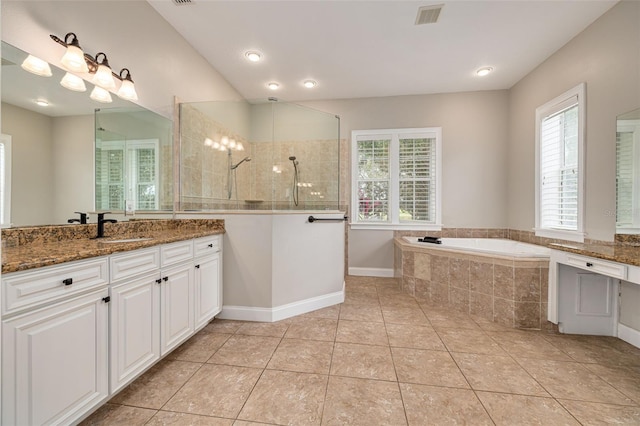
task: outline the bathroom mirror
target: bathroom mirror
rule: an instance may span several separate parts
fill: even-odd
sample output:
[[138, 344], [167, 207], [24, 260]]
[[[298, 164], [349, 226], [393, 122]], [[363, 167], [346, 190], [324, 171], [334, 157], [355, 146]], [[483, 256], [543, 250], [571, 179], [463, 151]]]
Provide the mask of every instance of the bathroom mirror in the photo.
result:
[[[132, 103], [112, 95], [113, 103], [102, 104], [88, 98], [93, 85], [87, 82], [87, 92], [70, 91], [59, 84], [66, 72], [51, 65], [52, 76], [46, 77], [33, 74], [22, 69], [21, 65], [28, 54], [2, 41], [1, 51], [2, 55], [2, 142], [0, 146], [0, 157], [8, 165], [3, 169], [1, 184], [4, 190], [0, 196], [3, 202], [2, 226], [26, 226], [56, 224], [66, 224], [69, 219], [77, 217], [76, 211], [87, 212], [97, 210], [94, 199], [97, 186], [94, 181], [95, 171], [96, 111], [101, 111], [105, 117], [111, 114], [114, 120], [104, 120], [115, 128], [121, 126], [122, 136], [139, 139], [154, 139], [158, 141], [158, 150], [172, 153], [171, 121]], [[158, 176], [172, 175], [172, 161], [159, 162], [158, 167], [170, 167], [168, 171], [158, 169]], [[147, 137], [137, 129], [130, 130], [137, 125], [156, 128], [154, 132]], [[155, 190], [172, 195], [172, 185], [170, 180]], [[146, 204], [159, 211], [168, 206], [159, 201]], [[114, 212], [125, 209], [123, 204], [113, 208]], [[38, 100], [47, 101], [47, 106], [37, 105]]]
[[617, 117], [616, 142], [616, 233], [623, 234], [640, 234], [640, 108]]

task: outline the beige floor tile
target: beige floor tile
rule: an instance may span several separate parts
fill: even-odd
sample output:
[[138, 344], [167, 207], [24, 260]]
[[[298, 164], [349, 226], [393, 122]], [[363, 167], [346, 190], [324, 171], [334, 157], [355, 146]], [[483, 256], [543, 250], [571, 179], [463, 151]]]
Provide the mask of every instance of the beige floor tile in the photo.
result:
[[400, 388], [409, 425], [431, 425], [435, 426], [446, 425], [494, 425], [473, 391], [465, 389], [460, 389], [412, 384], [400, 383]]
[[263, 370], [259, 369], [233, 366], [204, 364], [201, 369], [197, 372], [163, 408], [164, 410], [220, 417], [233, 418], [237, 416], [259, 378]]
[[316, 318], [306, 318], [296, 318], [292, 320], [285, 336], [287, 338], [309, 340], [334, 341], [338, 322], [338, 319]]
[[370, 305], [377, 306], [379, 305], [379, 301], [377, 293], [353, 292], [346, 292], [345, 295], [344, 305], [354, 304], [357, 305]]
[[328, 376], [312, 374], [266, 370], [260, 378], [239, 415], [238, 419], [271, 423], [297, 425], [320, 425]]
[[484, 332], [480, 330], [456, 329], [436, 329], [439, 336], [450, 352], [458, 352], [497, 355], [507, 355], [507, 353], [492, 339]]
[[[583, 363], [596, 363], [605, 365], [632, 366], [640, 368], [640, 350], [637, 351], [629, 350], [627, 345], [621, 345], [616, 338], [599, 336], [559, 335], [549, 335], [543, 337], [549, 342], [556, 347], [566, 353], [574, 360]], [[622, 346], [627, 350], [620, 350]]]
[[346, 343], [336, 343], [333, 354], [330, 374], [333, 375], [393, 381], [397, 381], [394, 366], [389, 347], [365, 345]]
[[172, 359], [195, 362], [205, 362], [233, 335], [227, 334], [204, 332], [201, 331], [172, 352], [167, 358]]
[[467, 380], [474, 390], [480, 390], [546, 397], [551, 397], [532, 377], [509, 356], [503, 356], [457, 353], [451, 354]]
[[430, 385], [464, 388], [469, 388], [468, 384], [461, 372], [451, 357], [449, 353], [441, 351], [435, 351], [416, 349], [396, 348], [392, 348], [392, 354], [394, 363], [399, 381], [405, 383], [423, 384]]
[[149, 426], [182, 426], [186, 425], [193, 426], [233, 426], [234, 420], [215, 417], [203, 416], [191, 414], [165, 411], [159, 411], [154, 416], [146, 425]]
[[380, 297], [380, 305], [384, 308], [389, 308], [393, 307], [400, 308], [410, 308], [419, 309], [420, 307], [415, 298], [407, 294], [403, 294], [399, 295], [385, 295], [384, 297]]
[[379, 306], [363, 305], [344, 305], [340, 312], [340, 319], [343, 320], [365, 321], [376, 322], [384, 322], [382, 312]]
[[519, 361], [522, 367], [538, 381], [553, 397], [557, 398], [625, 405], [633, 405], [634, 402], [612, 387], [606, 382], [577, 362], [566, 362], [528, 359], [524, 361]]
[[332, 426], [355, 425], [369, 426], [374, 425], [392, 425], [397, 426], [406, 425], [406, 420], [399, 388], [397, 383], [380, 381], [348, 378], [331, 376], [329, 380], [325, 404], [322, 419], [322, 425]]
[[82, 426], [94, 426], [101, 425], [110, 426], [114, 425], [131, 426], [144, 425], [156, 412], [156, 410], [107, 403], [79, 424]]
[[481, 330], [477, 323], [473, 320], [472, 320], [470, 316], [450, 310], [443, 310], [440, 308], [436, 309], [432, 308], [427, 305], [421, 305], [423, 311], [431, 324], [436, 330], [443, 329], [467, 329], [480, 331]]
[[556, 400], [549, 398], [495, 393], [483, 392], [476, 392], [477, 395], [493, 420], [497, 426], [526, 426], [530, 425], [543, 426], [547, 425], [560, 426], [579, 426], [579, 424]]
[[339, 320], [335, 341], [339, 342], [356, 343], [378, 345], [387, 345], [389, 344], [384, 323], [374, 322], [353, 321], [345, 320]]
[[236, 332], [246, 321], [226, 320], [216, 318], [206, 326], [203, 329], [203, 331], [208, 332], [213, 332], [227, 334], [232, 334]]
[[283, 337], [286, 332], [290, 322], [286, 320], [277, 322], [270, 323], [252, 322], [248, 322], [242, 325], [236, 332], [236, 334], [257, 336], [278, 337]]
[[395, 347], [400, 347], [422, 349], [438, 350], [445, 351], [446, 348], [438, 336], [434, 329], [430, 326], [395, 324], [386, 324], [386, 328], [390, 346]]
[[558, 400], [581, 424], [586, 426], [597, 425], [605, 426], [606, 425], [640, 425], [640, 406], [630, 407], [576, 401]]
[[633, 368], [627, 367], [604, 366], [597, 364], [584, 364], [582, 365], [591, 371], [607, 382], [612, 386], [640, 405], [640, 372]]
[[342, 305], [338, 304], [306, 313], [300, 316], [306, 318], [322, 318], [338, 320], [341, 310], [341, 306]]
[[480, 317], [472, 315], [470, 315], [471, 319], [483, 330], [489, 332], [510, 332], [514, 330], [513, 328], [494, 322], [485, 318]]
[[307, 340], [291, 339], [285, 338], [279, 345], [272, 357], [267, 367], [269, 369], [285, 370], [290, 371], [323, 374], [329, 374], [334, 343], [330, 342]]
[[414, 308], [396, 307], [383, 307], [382, 309], [384, 320], [386, 324], [392, 323], [397, 324], [420, 325], [430, 325], [430, 324], [427, 318], [419, 307]]
[[261, 368], [266, 366], [279, 343], [281, 339], [273, 337], [234, 335], [228, 339], [225, 344], [207, 361], [211, 363], [232, 365]]
[[201, 367], [201, 363], [196, 363], [171, 360], [165, 360], [160, 362], [151, 368], [140, 377], [125, 388], [112, 399], [111, 402], [133, 406], [156, 409], [160, 409], [194, 374]]
[[545, 359], [561, 361], [572, 361], [572, 358], [551, 344], [540, 335], [533, 332], [519, 331], [521, 332], [489, 332], [488, 335], [492, 338], [508, 353], [514, 357], [519, 358], [530, 358]]

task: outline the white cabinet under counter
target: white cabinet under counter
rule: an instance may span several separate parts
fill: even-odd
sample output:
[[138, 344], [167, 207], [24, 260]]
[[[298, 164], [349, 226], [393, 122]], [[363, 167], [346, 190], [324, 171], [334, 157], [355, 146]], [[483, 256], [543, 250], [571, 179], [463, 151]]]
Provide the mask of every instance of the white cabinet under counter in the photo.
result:
[[222, 235], [213, 235], [52, 266], [5, 274], [2, 278], [3, 293], [2, 320], [2, 424], [38, 425], [43, 424], [75, 424], [87, 416], [120, 390], [203, 327], [222, 310]]

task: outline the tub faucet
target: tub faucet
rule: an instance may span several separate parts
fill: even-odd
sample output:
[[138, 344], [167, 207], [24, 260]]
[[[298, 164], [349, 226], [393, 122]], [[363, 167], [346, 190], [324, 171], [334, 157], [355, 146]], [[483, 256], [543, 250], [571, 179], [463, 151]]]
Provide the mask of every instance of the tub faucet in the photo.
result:
[[104, 219], [104, 215], [107, 214], [111, 214], [111, 212], [104, 212], [102, 213], [98, 213], [97, 231], [97, 235], [96, 238], [103, 238], [104, 236], [104, 223], [115, 223], [118, 221], [114, 219]]
[[87, 224], [88, 214], [83, 212], [73, 212], [80, 215], [80, 219], [76, 218], [68, 219], [68, 223], [72, 223], [77, 222], [81, 224]]

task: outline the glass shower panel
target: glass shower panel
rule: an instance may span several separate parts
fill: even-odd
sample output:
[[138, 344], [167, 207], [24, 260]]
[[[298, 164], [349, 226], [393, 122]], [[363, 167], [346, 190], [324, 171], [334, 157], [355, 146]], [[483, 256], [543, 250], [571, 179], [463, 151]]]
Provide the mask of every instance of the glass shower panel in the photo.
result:
[[161, 211], [173, 209], [173, 159], [172, 124], [169, 119], [142, 108], [114, 108], [95, 110], [95, 207], [98, 211], [103, 210], [120, 211], [124, 210], [127, 202], [132, 203], [135, 210], [144, 211]]

